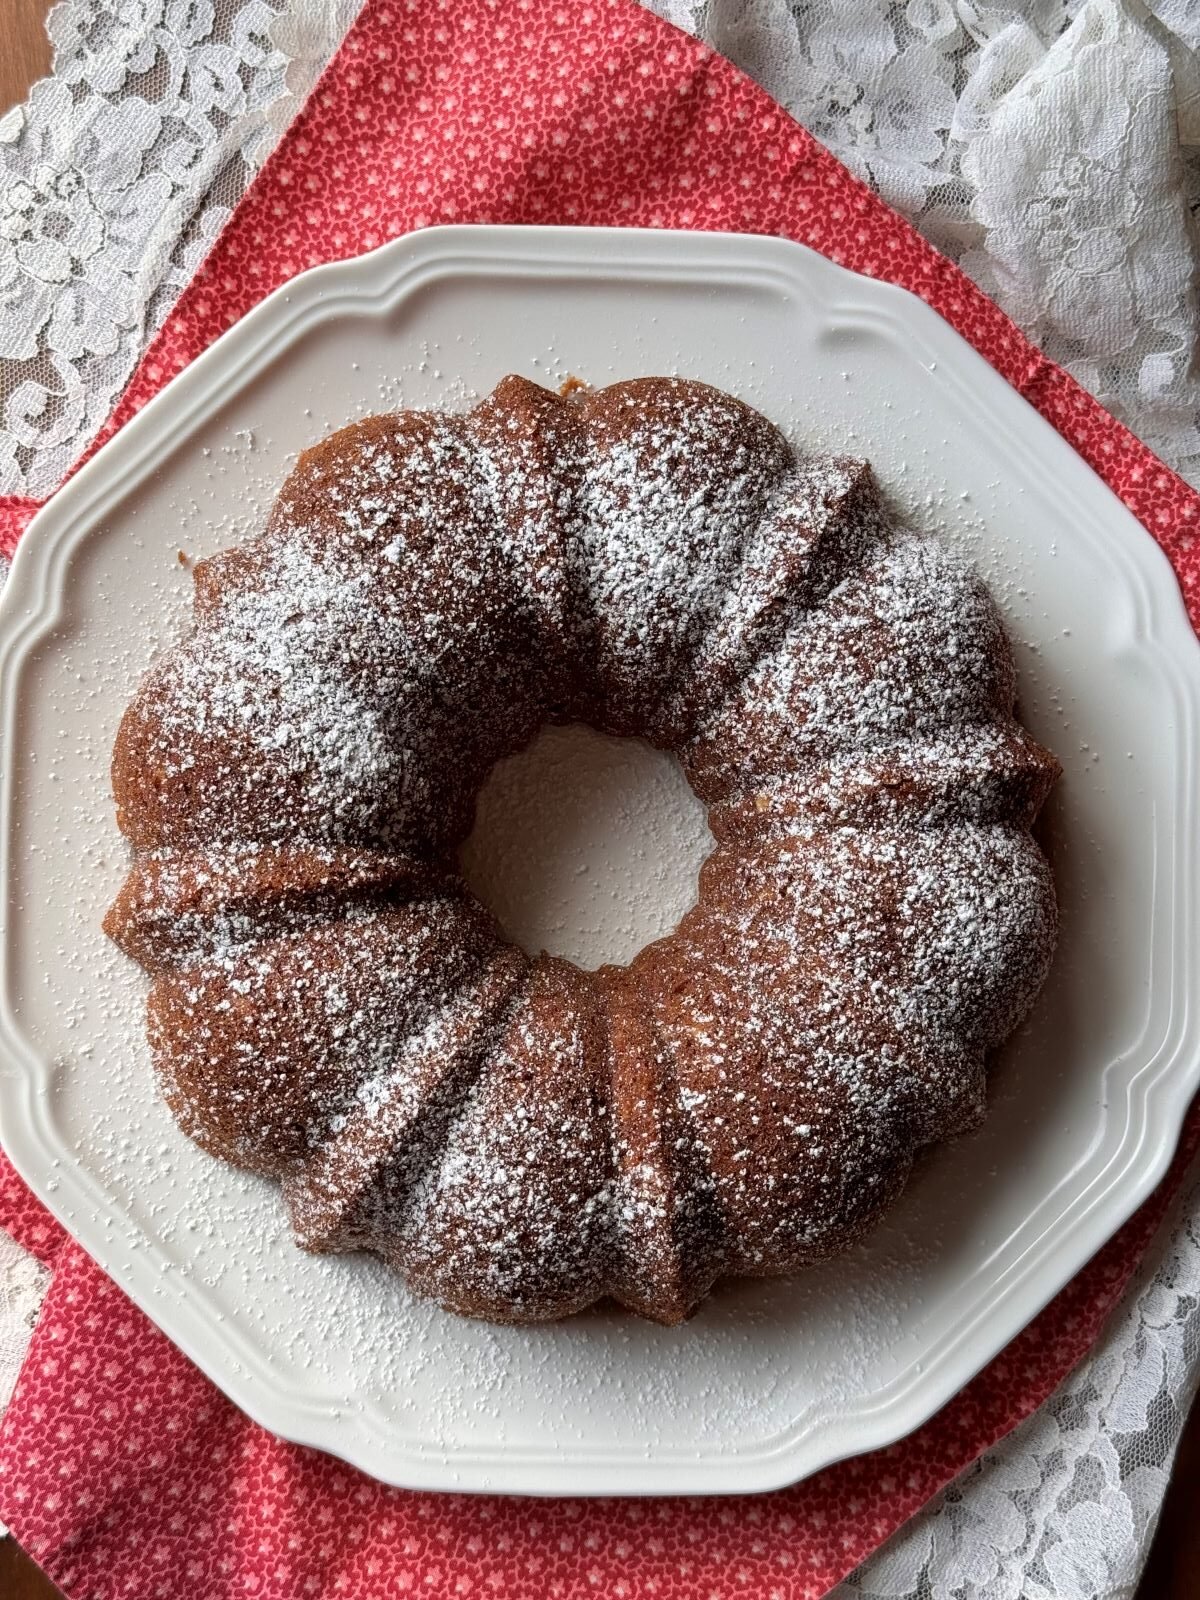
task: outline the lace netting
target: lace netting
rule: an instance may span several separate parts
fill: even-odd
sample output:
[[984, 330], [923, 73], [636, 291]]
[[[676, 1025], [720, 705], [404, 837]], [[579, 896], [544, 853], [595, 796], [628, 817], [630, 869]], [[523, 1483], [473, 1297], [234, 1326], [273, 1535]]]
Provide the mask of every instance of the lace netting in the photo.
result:
[[307, 0], [285, 7], [275, 0], [128, 0], [104, 7], [67, 0], [49, 15], [55, 72], [34, 86], [28, 101], [0, 119], [0, 493], [42, 498], [53, 490], [107, 417], [138, 359], [354, 17], [362, 0]]

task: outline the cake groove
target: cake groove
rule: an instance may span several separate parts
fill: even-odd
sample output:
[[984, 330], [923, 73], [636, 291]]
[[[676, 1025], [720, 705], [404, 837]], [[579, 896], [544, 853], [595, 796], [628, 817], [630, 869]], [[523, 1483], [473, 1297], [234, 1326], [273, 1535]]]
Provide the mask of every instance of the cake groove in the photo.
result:
[[[298, 1237], [312, 1250], [370, 1249], [451, 1310], [512, 1322], [565, 1316], [607, 1295], [660, 1322], [681, 1321], [721, 1275], [787, 1273], [852, 1244], [898, 1194], [919, 1147], [973, 1125], [984, 1109], [986, 1059], [1028, 1012], [1052, 958], [1057, 917], [1051, 873], [1030, 829], [1060, 769], [1016, 720], [1014, 662], [996, 606], [969, 566], [895, 519], [866, 461], [797, 453], [769, 421], [732, 396], [682, 378], [641, 378], [564, 399], [512, 375], [466, 416], [408, 412], [356, 422], [301, 455], [258, 539], [197, 566], [194, 630], [153, 664], [121, 722], [112, 759], [118, 821], [134, 856], [105, 928], [151, 975], [147, 1025], [161, 1091], [184, 1130], [213, 1154], [280, 1180]], [[559, 958], [517, 952], [455, 874], [485, 773], [548, 722], [577, 720], [674, 750], [708, 811], [715, 840], [693, 909], [625, 968], [584, 972]]]

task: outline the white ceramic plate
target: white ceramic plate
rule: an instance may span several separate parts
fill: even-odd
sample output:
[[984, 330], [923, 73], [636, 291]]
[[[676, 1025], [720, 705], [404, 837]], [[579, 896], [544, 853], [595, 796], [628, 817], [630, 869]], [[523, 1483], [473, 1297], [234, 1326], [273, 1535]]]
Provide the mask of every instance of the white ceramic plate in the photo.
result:
[[[56, 496], [25, 535], [4, 599], [1, 648], [2, 1142], [28, 1183], [129, 1294], [238, 1404], [277, 1433], [334, 1451], [389, 1482], [427, 1488], [597, 1494], [769, 1489], [912, 1430], [997, 1352], [1115, 1230], [1162, 1176], [1200, 1070], [1194, 967], [1197, 934], [1195, 786], [1200, 660], [1169, 566], [1148, 535], [1056, 433], [923, 303], [780, 240], [653, 232], [450, 228], [411, 236], [359, 260], [310, 272], [267, 300], [170, 385]], [[189, 582], [176, 553], [204, 554], [252, 532], [296, 451], [359, 414], [395, 406], [463, 404], [511, 369], [541, 379], [683, 372], [742, 393], [805, 445], [865, 453], [907, 515], [967, 547], [992, 583], [1016, 637], [1025, 719], [1066, 766], [1047, 821], [1064, 916], [1060, 956], [1032, 1022], [996, 1069], [992, 1111], [982, 1131], [930, 1156], [890, 1220], [852, 1255], [787, 1283], [726, 1285], [685, 1328], [664, 1330], [604, 1312], [533, 1330], [471, 1324], [419, 1303], [366, 1258], [308, 1258], [289, 1243], [275, 1190], [206, 1158], [180, 1135], [154, 1095], [140, 1021], [142, 976], [102, 938], [98, 922], [126, 867], [107, 796], [113, 729], [153, 649], [184, 626]]]

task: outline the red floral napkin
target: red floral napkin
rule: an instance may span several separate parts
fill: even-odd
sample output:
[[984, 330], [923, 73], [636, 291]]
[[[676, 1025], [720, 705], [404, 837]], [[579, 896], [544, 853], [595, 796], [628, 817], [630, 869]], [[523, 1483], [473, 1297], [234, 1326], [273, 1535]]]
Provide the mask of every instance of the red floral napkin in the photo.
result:
[[[54, 1224], [0, 1157], [0, 1222], [56, 1268], [32, 1347], [0, 1432], [0, 1517], [65, 1590], [86, 1597], [291, 1597], [495, 1596], [797, 1599], [822, 1595], [967, 1464], [1038, 1405], [1091, 1344], [1143, 1252], [1200, 1137], [1200, 1115], [1194, 1107], [1171, 1175], [1131, 1221], [1026, 1331], [926, 1426], [895, 1447], [840, 1464], [787, 1491], [735, 1500], [548, 1501], [408, 1493], [385, 1488], [332, 1458], [276, 1440], [229, 1404]], [[790, 236], [855, 269], [914, 289], [960, 330], [1104, 477], [1159, 541], [1176, 567], [1193, 622], [1200, 623], [1200, 499], [1057, 367], [1043, 359], [996, 307], [729, 63], [625, 0], [372, 0], [148, 352], [105, 432], [112, 432], [231, 323], [292, 274], [436, 221], [561, 222], [736, 230]], [[10, 548], [37, 506], [0, 499], [0, 548]]]

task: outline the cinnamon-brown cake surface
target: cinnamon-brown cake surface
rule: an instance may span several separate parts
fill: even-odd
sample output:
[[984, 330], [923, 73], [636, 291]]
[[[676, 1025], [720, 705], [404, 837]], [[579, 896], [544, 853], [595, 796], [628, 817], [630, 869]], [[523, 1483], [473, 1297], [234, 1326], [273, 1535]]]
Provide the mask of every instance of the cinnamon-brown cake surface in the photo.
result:
[[[184, 1130], [214, 1155], [278, 1179], [300, 1243], [313, 1250], [372, 1250], [449, 1309], [509, 1322], [558, 1318], [607, 1295], [663, 1323], [682, 1320], [722, 1274], [787, 1274], [856, 1240], [902, 1188], [917, 1149], [973, 1125], [983, 1112], [986, 1058], [1025, 1016], [1047, 972], [1057, 928], [1053, 881], [1029, 829], [1059, 769], [1015, 720], [1013, 659], [994, 602], [968, 565], [888, 515], [867, 462], [796, 453], [771, 422], [735, 398], [698, 382], [652, 377], [559, 396], [512, 376], [467, 415], [404, 412], [353, 424], [302, 455], [257, 540], [197, 565], [194, 630], [152, 666], [120, 724], [112, 766], [118, 817], [134, 862], [105, 927], [151, 975], [148, 1028], [162, 1092]], [[708, 812], [715, 841], [693, 910], [626, 967], [591, 971], [513, 948], [454, 867], [484, 776], [547, 721], [582, 721], [674, 751]]]

